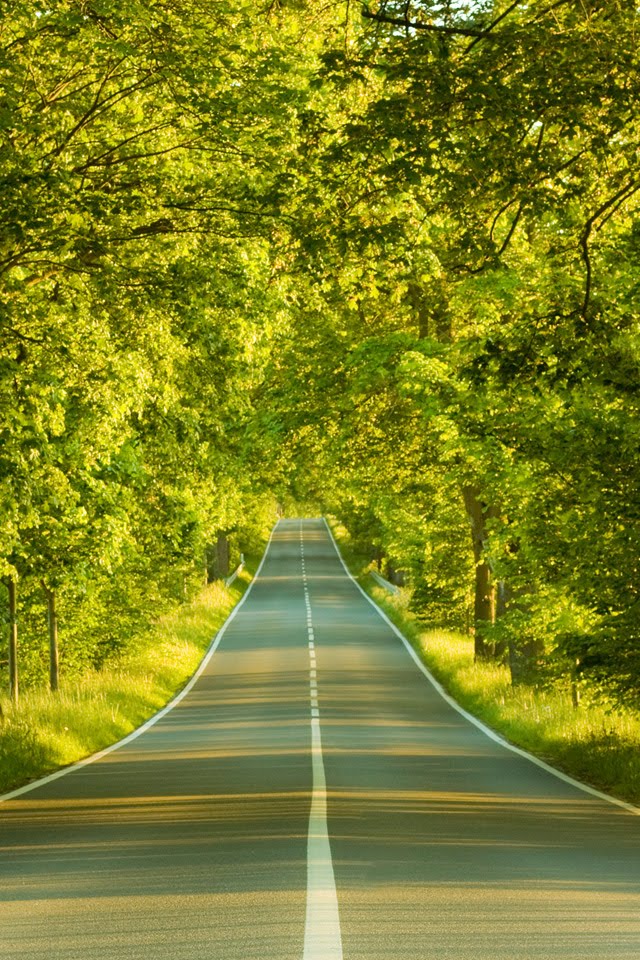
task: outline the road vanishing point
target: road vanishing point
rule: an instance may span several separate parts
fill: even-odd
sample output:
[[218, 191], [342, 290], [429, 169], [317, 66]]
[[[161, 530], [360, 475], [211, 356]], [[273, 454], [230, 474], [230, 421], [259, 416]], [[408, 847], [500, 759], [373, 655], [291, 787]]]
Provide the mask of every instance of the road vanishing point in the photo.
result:
[[365, 960], [638, 960], [640, 956], [640, 817], [559, 778], [488, 736], [444, 699], [414, 661], [402, 641], [347, 574], [323, 520], [280, 520], [253, 585], [215, 642], [195, 682], [174, 706], [113, 750], [58, 777], [7, 796], [0, 808], [0, 957], [19, 960]]

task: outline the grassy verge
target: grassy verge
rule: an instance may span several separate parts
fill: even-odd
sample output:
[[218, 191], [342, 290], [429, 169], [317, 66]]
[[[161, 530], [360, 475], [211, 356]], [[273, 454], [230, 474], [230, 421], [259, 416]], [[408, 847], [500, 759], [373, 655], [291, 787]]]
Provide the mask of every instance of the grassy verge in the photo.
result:
[[331, 524], [346, 562], [363, 587], [407, 637], [432, 673], [459, 704], [509, 740], [576, 778], [621, 799], [640, 805], [640, 714], [633, 711], [621, 712], [585, 699], [577, 710], [573, 707], [569, 691], [549, 689], [537, 689], [527, 685], [511, 686], [509, 670], [499, 664], [474, 663], [473, 641], [470, 637], [447, 630], [423, 630], [408, 608], [406, 592], [392, 595], [376, 584], [368, 574], [370, 565], [367, 558], [355, 550], [346, 531], [337, 524]]
[[4, 719], [0, 721], [0, 793], [4, 792], [96, 752], [129, 734], [160, 709], [185, 685], [198, 666], [211, 640], [247, 588], [256, 565], [250, 562], [229, 588], [219, 581], [209, 585], [190, 603], [160, 618], [156, 626], [135, 645], [135, 650], [117, 664], [86, 676], [80, 681], [66, 685], [53, 697], [48, 691], [27, 690], [22, 694], [19, 706], [13, 709], [7, 698], [0, 700]]

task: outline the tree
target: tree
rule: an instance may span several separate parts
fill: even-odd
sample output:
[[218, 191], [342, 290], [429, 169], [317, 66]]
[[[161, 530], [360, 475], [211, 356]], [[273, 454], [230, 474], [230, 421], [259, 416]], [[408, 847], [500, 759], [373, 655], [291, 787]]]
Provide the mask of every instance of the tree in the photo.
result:
[[[410, 448], [408, 471], [419, 473], [421, 443], [432, 437], [430, 425], [446, 423], [432, 457], [439, 476], [454, 477], [475, 522], [479, 625], [491, 619], [489, 573], [500, 590], [499, 612], [508, 614], [496, 635], [479, 630], [480, 648], [510, 648], [514, 677], [535, 668], [546, 635], [569, 665], [579, 658], [582, 670], [614, 675], [636, 603], [635, 570], [635, 458], [628, 458], [634, 443], [636, 347], [634, 220], [638, 203], [635, 12], [623, 4], [577, 6], [507, 5], [440, 10], [427, 3], [387, 4], [364, 12], [369, 25], [352, 43], [327, 49], [317, 83], [325, 90], [303, 132], [300, 179], [309, 183], [292, 191], [293, 208], [314, 210], [298, 227], [299, 244], [323, 307], [317, 308], [345, 354], [360, 353], [370, 381], [385, 389], [412, 355], [431, 357], [435, 340], [449, 372], [447, 382], [428, 389], [430, 367], [413, 364], [414, 403], [421, 413], [411, 422], [399, 417], [416, 441], [399, 445], [393, 425], [376, 432], [376, 401], [361, 398], [359, 382], [344, 376], [344, 367], [326, 360], [321, 336], [307, 365], [324, 371], [323, 404], [293, 430], [330, 434], [327, 424], [346, 415], [363, 430], [359, 456], [343, 457], [342, 483], [351, 490]], [[379, 377], [380, 330], [412, 332], [400, 357]], [[325, 463], [346, 447], [342, 431]], [[299, 311], [298, 331], [310, 321], [307, 308]], [[362, 401], [363, 417], [353, 416], [354, 399]], [[550, 605], [556, 608], [555, 624], [544, 614]], [[614, 644], [615, 623], [625, 624]]]

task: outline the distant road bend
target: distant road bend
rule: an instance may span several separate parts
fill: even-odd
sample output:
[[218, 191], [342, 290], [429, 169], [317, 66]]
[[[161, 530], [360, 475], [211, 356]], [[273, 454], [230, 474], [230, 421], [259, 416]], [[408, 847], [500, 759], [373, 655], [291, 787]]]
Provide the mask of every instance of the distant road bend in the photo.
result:
[[99, 759], [0, 804], [0, 957], [23, 960], [391, 960], [636, 960], [640, 957], [640, 819], [561, 780], [490, 739], [443, 700], [409, 656], [407, 650], [345, 572], [323, 520], [282, 520], [276, 527], [259, 575], [190, 692], [144, 733]]

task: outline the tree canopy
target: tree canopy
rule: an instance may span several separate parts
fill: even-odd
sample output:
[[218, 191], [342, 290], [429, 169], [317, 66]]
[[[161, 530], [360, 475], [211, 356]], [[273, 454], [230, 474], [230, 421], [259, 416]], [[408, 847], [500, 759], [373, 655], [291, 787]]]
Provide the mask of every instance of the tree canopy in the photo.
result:
[[19, 595], [25, 680], [40, 681], [44, 670], [44, 595], [58, 594], [64, 670], [117, 655], [132, 624], [200, 580], [215, 538], [235, 532], [238, 548], [254, 539], [277, 503], [304, 502], [341, 516], [381, 565], [405, 579], [420, 617], [474, 629], [478, 657], [508, 657], [515, 681], [536, 674], [592, 683], [605, 695], [627, 699], [640, 688], [639, 501], [638, 155], [639, 115], [638, 12], [625, 2], [399, 3], [313, 5], [302, 0], [268, 4], [54, 0], [46, 4], [4, 2], [0, 42], [0, 431], [1, 574]]

